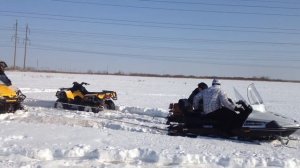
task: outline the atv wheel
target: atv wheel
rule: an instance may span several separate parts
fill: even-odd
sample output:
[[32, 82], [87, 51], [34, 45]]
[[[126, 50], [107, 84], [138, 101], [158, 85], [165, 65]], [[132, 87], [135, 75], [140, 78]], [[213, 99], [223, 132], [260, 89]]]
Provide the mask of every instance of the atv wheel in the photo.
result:
[[107, 100], [106, 99], [105, 104], [107, 108], [107, 109], [111, 110], [115, 110], [116, 108], [114, 102], [111, 100]]

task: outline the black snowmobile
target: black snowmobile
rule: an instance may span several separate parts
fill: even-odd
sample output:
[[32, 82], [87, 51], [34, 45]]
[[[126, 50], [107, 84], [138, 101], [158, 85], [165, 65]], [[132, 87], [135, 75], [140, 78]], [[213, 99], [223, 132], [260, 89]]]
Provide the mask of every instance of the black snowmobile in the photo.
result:
[[234, 89], [237, 100], [239, 100], [238, 103], [242, 107], [240, 112], [251, 112], [249, 116], [242, 122], [242, 127], [233, 129], [229, 132], [223, 131], [220, 127], [220, 123], [211, 119], [206, 118], [201, 112], [197, 112], [193, 111], [191, 106], [188, 102], [183, 99], [179, 100], [180, 103], [170, 104], [170, 112], [168, 117], [167, 124], [169, 125], [168, 130], [168, 135], [188, 136], [192, 137], [201, 136], [233, 137], [237, 137], [238, 139], [255, 140], [269, 140], [280, 139], [283, 137], [288, 137], [295, 132], [300, 129], [300, 126], [298, 122], [292, 119], [287, 118], [279, 114], [267, 111], [265, 107], [262, 99], [255, 87], [254, 84], [250, 84], [247, 90], [247, 94], [249, 103], [246, 101], [236, 89]]

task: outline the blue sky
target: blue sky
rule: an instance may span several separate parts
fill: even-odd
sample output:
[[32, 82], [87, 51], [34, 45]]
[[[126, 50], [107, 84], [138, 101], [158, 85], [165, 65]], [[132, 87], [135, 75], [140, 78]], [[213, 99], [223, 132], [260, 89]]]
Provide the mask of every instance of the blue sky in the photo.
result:
[[18, 30], [17, 65], [23, 68], [25, 29], [27, 23], [30, 30], [29, 43], [26, 66], [42, 69], [53, 69], [71, 71], [102, 71], [131, 73], [180, 74], [184, 75], [213, 76], [270, 77], [268, 78], [300, 80], [300, 0], [218, 0], [212, 1], [204, 0], [92, 0], [0, 0], [0, 58], [13, 66], [14, 43], [13, 39], [16, 20], [18, 20]]

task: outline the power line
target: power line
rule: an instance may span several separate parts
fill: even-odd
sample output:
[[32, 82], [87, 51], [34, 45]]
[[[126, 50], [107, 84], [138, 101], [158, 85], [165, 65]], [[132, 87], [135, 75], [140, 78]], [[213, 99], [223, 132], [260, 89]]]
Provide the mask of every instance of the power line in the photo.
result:
[[193, 5], [197, 5], [214, 6], [232, 7], [239, 7], [254, 8], [258, 8], [275, 9], [282, 9], [295, 10], [299, 10], [300, 8], [296, 7], [289, 7], [275, 6], [257, 5], [242, 5], [232, 4], [216, 3], [198, 2], [188, 2], [178, 1], [160, 0], [139, 0], [137, 1], [150, 2], [162, 3], [171, 4], [176, 4]]
[[223, 28], [234, 28], [245, 29], [264, 30], [268, 30], [287, 31], [300, 31], [300, 29], [288, 28], [268, 27], [247, 26], [240, 26], [224, 25], [220, 25], [200, 24], [180, 23], [169, 22], [165, 22], [147, 21], [136, 20], [120, 19], [105, 18], [93, 17], [74, 16], [68, 15], [63, 15], [55, 14], [43, 13], [31, 12], [11, 11], [6, 11], [0, 10], [0, 13], [5, 13], [20, 14], [22, 15], [12, 15], [15, 16], [21, 16], [25, 17], [24, 15], [46, 16], [55, 17], [70, 18], [75, 19], [79, 19], [98, 20], [110, 21], [123, 22], [148, 24], [161, 25], [181, 26], [187, 26], [185, 25], [196, 27], [211, 27], [216, 28], [214, 27]]
[[[211, 25], [189, 24], [172, 23], [164, 22], [153, 22], [137, 21], [117, 19], [98, 18], [86, 17], [69, 16], [63, 15], [56, 15], [39, 13], [25, 12], [16, 12], [0, 11], [0, 13], [13, 13], [33, 15], [38, 15], [36, 16], [27, 16], [21, 15], [7, 14], [1, 15], [4, 16], [23, 17], [27, 17], [39, 19], [55, 20], [62, 21], [66, 21], [77, 22], [88, 23], [105, 24], [125, 26], [133, 26], [138, 27], [155, 28], [176, 29], [200, 30], [231, 32], [238, 32], [259, 33], [283, 34], [300, 35], [300, 29], [294, 29], [270, 27], [265, 27], [243, 26], [237, 26], [215, 25]], [[96, 21], [80, 20], [78, 20], [82, 18], [92, 20]], [[52, 18], [54, 17], [64, 17], [62, 18]], [[114, 23], [116, 22], [126, 22], [124, 23]], [[295, 31], [293, 32], [283, 32], [285, 31]], [[49, 17], [42, 17], [44, 16], [51, 16]], [[73, 18], [71, 19], [64, 19], [66, 18]], [[98, 21], [102, 19], [104, 21]], [[186, 27], [190, 25], [192, 27]], [[227, 28], [225, 29], [219, 29], [221, 28]], [[207, 27], [209, 28], [202, 28]], [[272, 31], [265, 31], [270, 30]]]
[[[59, 31], [57, 32], [64, 33], [75, 33], [80, 34], [85, 33], [87, 32], [75, 32], [63, 31]], [[136, 37], [144, 38], [149, 38], [149, 36], [130, 36], [126, 35], [125, 38], [128, 37], [138, 38]], [[168, 38], [168, 40], [173, 41], [176, 39], [179, 41], [183, 40], [179, 38]], [[88, 34], [92, 36], [96, 35], [98, 35], [100, 34], [90, 33]], [[116, 34], [115, 34], [115, 37], [123, 36], [124, 35]], [[150, 36], [150, 38], [156, 38], [154, 39], [159, 40], [161, 39], [156, 39], [157, 37]], [[104, 35], [113, 36], [114, 34], [106, 34]], [[200, 40], [200, 39], [188, 39], [191, 40]], [[280, 43], [278, 44], [282, 44], [284, 43]], [[185, 40], [187, 40], [186, 37]], [[227, 40], [226, 44], [228, 42]], [[201, 39], [201, 41], [202, 40], [204, 39]], [[49, 34], [48, 32], [47, 34]], [[273, 42], [272, 44], [274, 44]], [[293, 45], [295, 45], [294, 43]]]
[[215, 43], [221, 43], [242, 44], [249, 44], [270, 45], [285, 45], [296, 46], [300, 45], [300, 43], [294, 42], [281, 42], [261, 41], [240, 40], [232, 40], [214, 39], [194, 38], [181, 38], [171, 37], [151, 36], [131, 35], [120, 34], [106, 33], [93, 33], [87, 32], [69, 31], [51, 30], [39, 29], [35, 29], [37, 30], [36, 34], [39, 31], [49, 32], [45, 35], [48, 35], [50, 31], [51, 32], [56, 33], [69, 34], [83, 36], [91, 36], [93, 37], [98, 36], [103, 38], [103, 36], [107, 36], [116, 38], [129, 39], [145, 39], [149, 40], [174, 42], [174, 41], [187, 43], [186, 42], [192, 43], [196, 42]]
[[[280, 50], [276, 47], [272, 50], [253, 50], [233, 49], [235, 50], [229, 49], [205, 48], [203, 49], [187, 47], [170, 47], [171, 43], [169, 42], [173, 42], [176, 40], [174, 39], [169, 39], [167, 45], [169, 46], [164, 46], [158, 45], [160, 46], [146, 45], [142, 45], [140, 44], [145, 44], [145, 42], [137, 44], [132, 45], [128, 45], [128, 40], [130, 40], [130, 38], [125, 38], [126, 40], [126, 44], [117, 44], [114, 42], [108, 43], [107, 40], [102, 40], [106, 37], [101, 36], [101, 41], [103, 42], [99, 42], [99, 40], [95, 41], [92, 41], [88, 40], [87, 42], [80, 38], [82, 40], [78, 41], [75, 40], [71, 41], [70, 39], [66, 40], [58, 40], [57, 35], [54, 41], [47, 38], [46, 42], [63, 43], [61, 42], [68, 44], [88, 44], [89, 46], [94, 45], [96, 45], [116, 47], [120, 48], [120, 47], [124, 48], [145, 49], [149, 49], [153, 50], [160, 49], [170, 50], [175, 51], [173, 50], [182, 51], [194, 51], [198, 52], [200, 51], [213, 52], [217, 51], [228, 52], [245, 52], [249, 53], [262, 52], [270, 52], [275, 54], [282, 53], [291, 53], [296, 54], [300, 52], [298, 51], [284, 50]], [[73, 35], [72, 32], [68, 32], [71, 34], [66, 37], [68, 37], [71, 35], [74, 37], [74, 33]], [[94, 37], [100, 34], [93, 34], [90, 36]], [[50, 35], [48, 31], [44, 31], [48, 33], [42, 33], [45, 34]], [[116, 37], [120, 37], [120, 35], [118, 34], [114, 36]], [[45, 36], [40, 39], [45, 40]], [[113, 37], [111, 36], [108, 38], [110, 39]], [[188, 42], [184, 41], [182, 42], [186, 43]], [[177, 39], [179, 40], [177, 41], [183, 41], [181, 40]], [[75, 37], [75, 39], [79, 39], [77, 38]], [[164, 40], [163, 37], [162, 40]], [[120, 42], [119, 39], [118, 42]]]
[[[116, 23], [103, 23], [102, 21], [102, 24], [122, 25], [123, 26], [134, 26], [150, 28], [158, 28], [175, 29], [184, 29], [193, 30], [204, 31], [202, 30], [211, 31], [229, 32], [240, 32], [257, 33], [262, 33], [279, 34], [296, 35], [300, 35], [300, 32], [288, 32], [270, 31], [264, 31], [250, 30], [246, 30], [228, 29], [229, 30], [224, 29], [206, 28], [200, 28], [182, 27], [176, 27], [164, 26], [146, 25], [136, 25], [132, 24]], [[91, 23], [90, 21], [89, 23]]]
[[155, 7], [141, 6], [127, 5], [111, 4], [107, 3], [89, 2], [76, 1], [66, 0], [52, 0], [52, 1], [68, 3], [75, 4], [95, 5], [100, 6], [121, 7], [126, 8], [144, 9], [155, 10], [175, 11], [188, 12], [193, 12], [210, 13], [229, 14], [235, 14], [254, 15], [275, 16], [280, 16], [287, 17], [285, 16], [291, 17], [295, 17], [300, 16], [299, 14], [289, 14], [275, 13], [271, 13], [253, 12], [246, 12], [232, 11], [214, 10], [206, 10], [200, 9], [202, 10], [196, 9], [189, 9], [171, 8]]
[[[169, 61], [174, 62], [198, 63], [203, 64], [224, 65], [250, 66], [259, 67], [280, 68], [284, 68], [295, 69], [299, 68], [298, 66], [294, 66], [274, 65], [261, 65], [260, 66], [258, 61], [269, 62], [282, 62], [282, 60], [281, 59], [277, 59], [271, 58], [273, 59], [264, 58], [266, 59], [258, 58], [246, 58], [242, 59], [240, 58], [237, 60], [234, 58], [229, 59], [228, 57], [221, 59], [223, 58], [217, 57], [189, 57], [177, 56], [171, 55], [173, 56], [151, 55], [135, 54], [123, 53], [103, 52], [87, 50], [83, 50], [76, 48], [77, 49], [67, 48], [55, 47], [39, 45], [35, 45], [39, 47], [32, 46], [32, 50], [44, 50], [54, 52], [80, 53], [96, 55], [112, 56], [117, 57], [122, 57], [138, 59], [147, 60]], [[283, 57], [280, 57], [286, 61], [291, 62], [300, 61], [299, 59], [287, 59]], [[249, 64], [248, 61], [255, 61], [259, 65], [255, 64]], [[217, 62], [221, 60], [229, 62], [227, 63], [219, 63]], [[245, 65], [245, 63], [237, 63], [241, 61], [247, 61]], [[225, 54], [223, 53], [219, 53], [223, 55]], [[201, 59], [201, 61], [197, 60]]]
[[[278, 58], [272, 58], [271, 60], [268, 58], [263, 58], [241, 57], [243, 58], [240, 57], [237, 59], [233, 57], [229, 58], [230, 57], [222, 58], [221, 58], [217, 56], [179, 56], [171, 55], [173, 56], [163, 55], [148, 55], [142, 54], [122, 53], [118, 53], [106, 52], [100, 51], [102, 52], [87, 50], [83, 50], [76, 48], [77, 49], [71, 48], [65, 48], [49, 46], [41, 45], [33, 45], [37, 48], [49, 49], [53, 49], [53, 51], [58, 51], [73, 52], [77, 52], [84, 53], [82, 52], [91, 53], [98, 53], [104, 55], [117, 55], [127, 57], [131, 57], [138, 58], [136, 57], [147, 58], [157, 58], [155, 59], [164, 58], [176, 59], [185, 60], [196, 60], [201, 58], [203, 60], [216, 60], [237, 61], [257, 61], [280, 62], [281, 62], [283, 58], [285, 61], [292, 62], [299, 62], [300, 60], [300, 59], [294, 59], [296, 58], [290, 59], [282, 57]], [[216, 52], [216, 54], [220, 54], [223, 56], [225, 54], [220, 52], [218, 53]]]
[[171, 41], [190, 42], [194, 43], [195, 42], [205, 42], [224, 43], [228, 43], [239, 44], [237, 43], [244, 44], [251, 44], [270, 45], [287, 45], [296, 46], [300, 45], [300, 43], [292, 42], [278, 42], [264, 41], [260, 41], [240, 40], [225, 40], [215, 39], [195, 38], [180, 38], [170, 37], [152, 36], [132, 35], [119, 34], [107, 33], [91, 33], [85, 32], [67, 31], [58, 31], [56, 32], [64, 33], [69, 34], [67, 33], [73, 34], [73, 33], [78, 35], [84, 34], [90, 36], [107, 36], [111, 37], [124, 38], [129, 39], [127, 38], [140, 39], [156, 40], [160, 41], [163, 40], [167, 41]]
[[[271, 59], [275, 59], [277, 60], [275, 56], [279, 54], [279, 52], [284, 53], [297, 53], [300, 51], [293, 51], [295, 52], [290, 51], [262, 50], [257, 51], [251, 50], [240, 50], [220, 49], [215, 49], [217, 48], [209, 49], [206, 48], [202, 49], [188, 48], [168, 47], [159, 47], [135, 45], [134, 46], [126, 45], [112, 44], [102, 43], [92, 42], [88, 43], [84, 42], [78, 42], [77, 43], [82, 44], [82, 43], [87, 44], [93, 44], [98, 46], [96, 47], [106, 46], [110, 46], [119, 48], [122, 47], [138, 49], [149, 49], [153, 50], [158, 49], [165, 49], [173, 51], [175, 50], [196, 51], [203, 53], [204, 52], [219, 54], [225, 55], [227, 51], [228, 52], [232, 52], [231, 53], [227, 53], [230, 56], [235, 56], [233, 55], [242, 56], [241, 54], [245, 54], [244, 52], [248, 53], [263, 52], [269, 52], [273, 53]], [[298, 60], [294, 58], [288, 58], [287, 56], [283, 57], [280, 54], [279, 59], [285, 58], [283, 59], [287, 60], [296, 61]], [[56, 44], [62, 42], [59, 40], [52, 40], [47, 39], [47, 42], [55, 42]], [[69, 41], [63, 41], [67, 44], [75, 43], [77, 42], [73, 42], [68, 40]], [[243, 53], [238, 54], [236, 53], [237, 54], [232, 53], [233, 52], [241, 52]], [[268, 60], [270, 60], [270, 58], [265, 58]], [[185, 55], [188, 55], [186, 52]], [[38, 43], [41, 44], [41, 42]], [[100, 44], [101, 46], [98, 45]]]
[[[282, 61], [282, 60], [294, 62], [295, 61], [300, 61], [299, 59], [295, 58], [289, 58], [285, 56], [283, 57], [282, 55], [277, 58], [273, 55], [271, 58], [273, 59], [267, 58], [254, 58], [247, 56], [246, 58], [244, 57], [240, 57], [243, 55], [239, 54], [236, 56], [239, 56], [238, 59], [233, 57], [235, 56], [231, 53], [230, 55], [231, 57], [226, 56], [225, 60], [231, 60], [233, 61], [237, 59], [238, 60], [246, 60], [269, 61]], [[39, 47], [52, 49], [54, 51], [69, 51], [73, 50], [75, 51], [79, 49], [76, 46], [76, 50], [73, 47], [72, 49], [68, 48], [68, 49], [57, 47], [41, 45], [33, 45]], [[207, 49], [197, 50], [199, 51], [206, 52], [210, 52], [216, 54], [220, 54], [224, 56], [224, 54], [226, 55], [225, 51], [232, 51], [234, 50], [229, 50]], [[176, 56], [172, 55], [172, 58], [183, 59], [199, 59], [199, 57], [183, 56]], [[209, 60], [210, 59], [219, 59], [219, 57], [210, 56], [210, 57], [203, 58], [205, 57], [201, 57], [201, 59]], [[79, 51], [86, 52], [90, 52], [87, 50], [81, 50]], [[139, 48], [139, 46], [134, 47], [136, 48]], [[156, 56], [159, 57], [165, 57], [163, 56]], [[135, 46], [131, 46], [133, 47]], [[175, 47], [174, 49], [176, 49]], [[188, 55], [187, 53], [186, 55]]]
[[267, 64], [261, 65], [257, 64], [245, 63], [240, 63], [236, 64], [232, 61], [228, 61], [228, 63], [221, 62], [217, 62], [220, 60], [213, 59], [215, 60], [208, 61], [204, 59], [198, 60], [200, 59], [195, 60], [179, 59], [169, 58], [171, 57], [154, 56], [150, 57], [145, 55], [135, 54], [114, 53], [110, 52], [104, 52], [90, 51], [74, 49], [58, 48], [54, 47], [54, 48], [49, 47], [47, 48], [36, 47], [32, 47], [32, 49], [41, 50], [45, 50], [55, 52], [59, 51], [61, 52], [76, 53], [80, 53], [96, 55], [110, 56], [117, 57], [122, 57], [138, 59], [147, 60], [157, 60], [162, 61], [181, 62], [191, 63], [204, 64], [223, 65], [229, 66], [230, 65], [243, 66], [241, 67], [248, 66], [255, 67], [274, 68], [282, 68], [295, 69], [299, 69], [300, 67], [298, 66], [291, 66], [293, 65], [286, 66], [279, 64], [281, 65], [265, 65]]
[[4, 28], [0, 28], [0, 30], [8, 31], [15, 30], [13, 28], [3, 27]]
[[286, 0], [282, 1], [276, 0], [239, 0], [237, 1], [250, 2], [255, 2], [270, 3], [274, 3], [289, 4], [296, 4], [298, 3], [294, 3], [299, 1], [295, 0], [295, 2], [288, 1]]
[[10, 43], [12, 41], [0, 41], [0, 42], [5, 43]]
[[[137, 27], [154, 28], [176, 29], [186, 30], [184, 29], [203, 31], [203, 30], [210, 31], [231, 32], [239, 32], [258, 33], [262, 33], [279, 34], [296, 35], [300, 35], [299, 29], [290, 29], [276, 28], [258, 27], [254, 27], [232, 26], [210, 25], [185, 24], [177, 24], [178, 26], [169, 26], [154, 25], [150, 25], [149, 23], [158, 24], [163, 24], [176, 25], [174, 24], [176, 23], [169, 23], [147, 22], [141, 22], [142, 24], [138, 24], [138, 22], [139, 21], [119, 20], [117, 21], [126, 22], [136, 22], [137, 24], [125, 23], [114, 23], [115, 19], [104, 19], [106, 21], [87, 21], [74, 19], [67, 19], [53, 18], [37, 16], [29, 16], [30, 18], [53, 20], [63, 21], [80, 22], [87, 23], [106, 24], [124, 26], [133, 26]], [[28, 17], [28, 16], [12, 15], [5, 15], [5, 14], [1, 16], [11, 16], [16, 17], [14, 16], [23, 17]], [[60, 15], [59, 16], [64, 17], [68, 17], [77, 18], [74, 16], [68, 16]], [[283, 32], [285, 31], [298, 31], [296, 32]], [[214, 27], [212, 28], [200, 28], [202, 27]], [[109, 20], [114, 22], [104, 22]], [[35, 13], [37, 15], [42, 15], [44, 14], [41, 14]], [[253, 30], [245, 30], [247, 29], [255, 29]], [[273, 30], [271, 31], [263, 31], [265, 30]], [[45, 14], [44, 15], [48, 15], [51, 16], [50, 14]], [[187, 25], [193, 27], [187, 27], [186, 28]], [[179, 26], [185, 26], [185, 27], [179, 27], [177, 27]], [[91, 19], [97, 19], [95, 18], [88, 18]], [[144, 23], [147, 25], [142, 25]], [[219, 29], [221, 28], [227, 28], [223, 29]], [[57, 16], [58, 15], [54, 15], [52, 16]], [[30, 15], [33, 13], [29, 13]], [[228, 28], [230, 28], [232, 29], [227, 29]]]
[[[234, 2], [239, 1], [244, 3], [247, 2], [254, 3], [252, 2], [267, 3], [275, 3], [289, 5], [293, 5], [297, 4], [298, 3], [295, 3], [299, 1], [295, 0], [295, 2], [287, 1], [288, 0], [283, 1], [275, 0], [234, 0], [236, 1]], [[183, 3], [192, 4], [196, 4], [199, 2], [192, 2], [178, 1], [174, 1], [174, 3]], [[138, 1], [147, 1], [149, 0], [137, 0]], [[164, 1], [162, 0], [154, 0], [153, 1], [158, 1]], [[171, 3], [173, 3], [173, 1], [168, 1]], [[163, 0], [166, 1], [166, 3], [168, 3], [167, 1], [168, 0]], [[152, 1], [152, 0], [150, 0], [148, 1]]]
[[[292, 53], [296, 54], [300, 52], [300, 51], [282, 50], [258, 50], [234, 49], [229, 49], [209, 48], [205, 48], [203, 49], [187, 47], [178, 47], [162, 46], [158, 46], [140, 45], [134, 44], [136, 45], [131, 45], [125, 44], [127, 45], [121, 44], [111, 43], [107, 43], [107, 41], [103, 41], [105, 42], [84, 42], [84, 44], [86, 44], [90, 46], [92, 45], [96, 45], [100, 47], [102, 46], [106, 46], [122, 48], [144, 49], [154, 50], [159, 49], [161, 49], [173, 51], [175, 50], [179, 51], [183, 51], [202, 52], [209, 52], [213, 53], [218, 52], [218, 53], [223, 52], [239, 52], [244, 53], [242, 52], [251, 53], [259, 53], [263, 52], [266, 53], [270, 52], [274, 54], [285, 53]], [[50, 40], [48, 38], [46, 42], [62, 43], [71, 44], [83, 44], [83, 42], [76, 41], [62, 40]], [[299, 55], [295, 56], [298, 57], [298, 56]]]

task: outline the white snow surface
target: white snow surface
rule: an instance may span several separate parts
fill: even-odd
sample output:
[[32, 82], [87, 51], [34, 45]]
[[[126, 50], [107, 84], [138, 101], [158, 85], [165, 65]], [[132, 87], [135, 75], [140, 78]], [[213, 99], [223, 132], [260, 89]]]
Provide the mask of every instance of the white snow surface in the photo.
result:
[[[288, 146], [283, 146], [279, 141], [260, 141], [250, 142], [201, 136], [194, 138], [170, 136], [166, 135], [166, 119], [169, 103], [178, 101], [178, 99], [187, 97], [201, 80], [210, 85], [211, 79], [189, 79], [97, 75], [62, 74], [57, 73], [7, 72], [14, 85], [18, 87], [27, 97], [24, 103], [26, 110], [20, 110], [12, 114], [0, 114], [0, 167], [20, 167], [24, 168], [39, 167], [127, 167], [210, 167], [214, 168], [225, 167], [300, 167], [300, 132], [293, 134], [295, 141], [291, 141]], [[90, 91], [113, 90], [118, 93], [118, 100], [114, 102], [119, 108], [115, 111], [106, 110], [97, 114], [86, 112], [57, 109], [53, 108], [56, 99], [55, 94], [59, 87], [71, 87], [73, 81], [91, 83], [86, 88]], [[254, 82], [262, 96], [269, 110], [300, 121], [300, 85], [295, 83], [273, 82]], [[221, 80], [222, 86], [229, 96], [233, 96], [233, 85], [245, 96], [247, 86], [254, 81]]]

